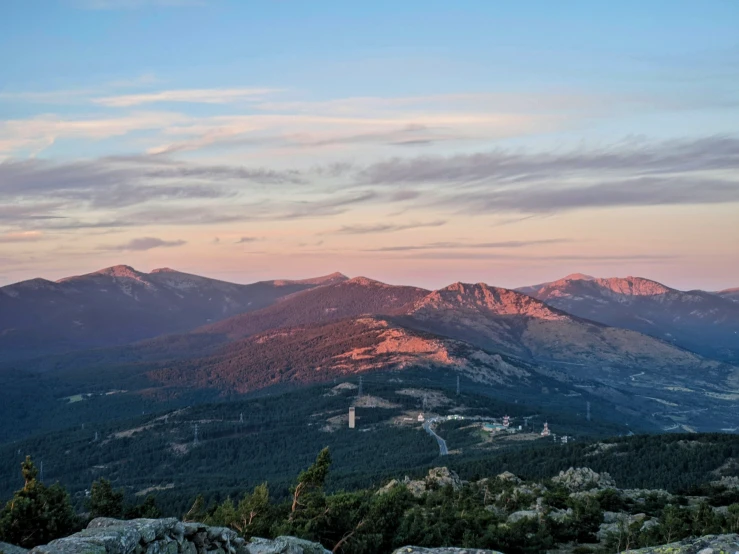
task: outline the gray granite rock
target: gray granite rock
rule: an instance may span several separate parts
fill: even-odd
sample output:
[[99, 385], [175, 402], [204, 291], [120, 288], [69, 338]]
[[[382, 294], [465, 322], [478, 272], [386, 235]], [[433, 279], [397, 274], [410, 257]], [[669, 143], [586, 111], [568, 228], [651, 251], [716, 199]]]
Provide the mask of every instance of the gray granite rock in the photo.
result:
[[481, 550], [478, 548], [453, 548], [449, 547], [435, 548], [423, 548], [419, 546], [406, 546], [397, 549], [393, 554], [502, 554], [496, 550]]
[[9, 544], [4, 542], [0, 542], [0, 553], [5, 554], [27, 554], [28, 550], [20, 547]]
[[634, 554], [739, 554], [739, 535], [735, 534], [729, 534], [725, 535], [711, 535], [682, 541], [660, 546], [643, 548], [643, 549], [625, 551], [625, 553]]

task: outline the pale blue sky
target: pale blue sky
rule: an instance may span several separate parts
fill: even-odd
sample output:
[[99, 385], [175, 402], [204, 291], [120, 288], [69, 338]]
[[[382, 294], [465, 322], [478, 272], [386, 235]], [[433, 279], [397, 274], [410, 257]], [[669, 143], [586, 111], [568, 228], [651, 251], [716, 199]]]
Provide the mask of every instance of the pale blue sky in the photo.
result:
[[[487, 1], [107, 0], [4, 0], [0, 10], [0, 283], [38, 275], [57, 277], [111, 263], [130, 263], [146, 270], [161, 264], [242, 281], [336, 270], [437, 287], [459, 279], [511, 286], [581, 271], [607, 276], [639, 273], [681, 287], [739, 287], [739, 203], [739, 3], [734, 1], [508, 2]], [[130, 245], [153, 245], [144, 251]]]

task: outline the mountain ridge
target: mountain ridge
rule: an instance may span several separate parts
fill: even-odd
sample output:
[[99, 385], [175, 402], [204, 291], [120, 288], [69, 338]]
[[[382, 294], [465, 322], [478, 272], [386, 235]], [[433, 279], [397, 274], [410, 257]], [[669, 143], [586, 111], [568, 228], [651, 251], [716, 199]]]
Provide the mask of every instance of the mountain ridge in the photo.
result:
[[185, 332], [215, 321], [270, 305], [282, 297], [297, 292], [347, 280], [345, 275], [338, 273], [301, 280], [264, 281], [248, 284], [237, 284], [163, 268], [145, 274], [127, 265], [116, 265], [86, 274], [67, 277], [55, 282], [38, 278], [0, 287], [0, 360], [24, 359], [41, 355], [126, 344], [171, 333]]
[[736, 363], [739, 359], [739, 304], [718, 294], [698, 290], [690, 291], [681, 291], [644, 278], [627, 277], [603, 279], [563, 279], [545, 284], [534, 291], [532, 286], [518, 289], [566, 312], [610, 326], [623, 328], [647, 334], [702, 355]]

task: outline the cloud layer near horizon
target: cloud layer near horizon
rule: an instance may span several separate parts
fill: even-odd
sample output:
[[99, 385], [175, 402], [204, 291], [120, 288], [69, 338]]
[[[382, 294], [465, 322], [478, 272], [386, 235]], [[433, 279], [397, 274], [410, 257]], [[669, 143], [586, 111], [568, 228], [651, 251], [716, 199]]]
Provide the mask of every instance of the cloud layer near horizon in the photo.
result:
[[[54, 162], [39, 160], [11, 160], [0, 163], [0, 194], [8, 202], [0, 211], [0, 222], [17, 230], [39, 229], [110, 228], [151, 224], [172, 225], [199, 225], [224, 222], [285, 220], [335, 216], [363, 206], [399, 209], [437, 215], [501, 213], [546, 214], [588, 208], [739, 203], [739, 139], [731, 137], [707, 137], [702, 139], [617, 145], [609, 149], [573, 151], [562, 153], [495, 150], [466, 155], [395, 158], [366, 165], [320, 166], [304, 169], [278, 169], [227, 164], [204, 164], [156, 156], [114, 157], [86, 161]], [[323, 233], [342, 235], [371, 234], [443, 226], [447, 220], [436, 218], [424, 221], [403, 219], [370, 224], [345, 224]]]
[[[55, 93], [0, 93], [3, 98], [32, 105], [63, 102], [100, 109], [97, 114], [38, 115], [30, 118], [0, 121], [0, 241], [21, 273], [40, 266], [44, 257], [92, 263], [93, 256], [146, 256], [150, 251], [170, 259], [199, 259], [227, 265], [230, 255], [249, 255], [267, 267], [300, 259], [335, 260], [355, 258], [358, 264], [440, 264], [457, 261], [472, 265], [525, 263], [671, 264], [680, 259], [678, 243], [666, 236], [659, 248], [650, 248], [664, 232], [651, 223], [683, 209], [707, 207], [721, 214], [724, 206], [739, 204], [739, 138], [733, 135], [694, 136], [668, 140], [628, 139], [597, 146], [520, 146], [504, 142], [563, 129], [585, 114], [602, 113], [609, 100], [639, 111], [640, 100], [570, 95], [531, 96], [468, 94], [396, 98], [363, 97], [314, 102], [285, 100], [279, 87], [250, 87], [121, 91], [119, 85]], [[110, 155], [51, 155], [70, 141], [91, 145], [115, 140]], [[632, 218], [637, 209], [654, 210], [633, 227], [620, 226], [620, 217]], [[178, 108], [195, 104], [206, 107], [198, 113]], [[645, 244], [634, 238], [645, 232], [654, 234]]]

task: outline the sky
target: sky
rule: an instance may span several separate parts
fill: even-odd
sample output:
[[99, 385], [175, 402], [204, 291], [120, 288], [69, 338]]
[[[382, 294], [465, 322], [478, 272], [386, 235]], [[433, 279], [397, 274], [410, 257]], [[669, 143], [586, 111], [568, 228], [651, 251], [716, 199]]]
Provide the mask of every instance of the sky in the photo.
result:
[[679, 288], [718, 290], [739, 285], [739, 4], [733, 0], [550, 1], [220, 0], [3, 0], [0, 9], [0, 285], [35, 277], [57, 279], [123, 263], [144, 271], [166, 267], [237, 282], [314, 276], [339, 271], [389, 282], [437, 288], [459, 280], [511, 287], [552, 280], [576, 271], [604, 277], [639, 275]]

